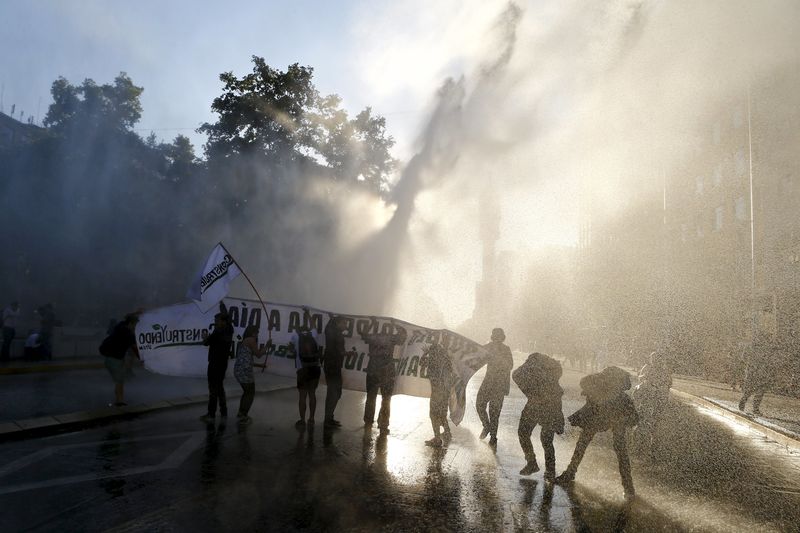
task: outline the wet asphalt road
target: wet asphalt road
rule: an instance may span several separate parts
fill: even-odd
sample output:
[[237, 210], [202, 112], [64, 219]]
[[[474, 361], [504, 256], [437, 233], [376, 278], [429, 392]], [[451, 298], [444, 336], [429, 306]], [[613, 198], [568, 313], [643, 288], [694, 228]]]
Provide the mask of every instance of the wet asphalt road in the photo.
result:
[[[393, 399], [391, 434], [384, 438], [360, 426], [364, 395], [345, 391], [338, 413], [344, 429], [328, 433], [319, 424], [311, 431], [296, 431], [296, 391], [287, 390], [258, 395], [252, 413], [255, 423], [239, 428], [235, 423], [207, 425], [198, 421], [202, 406], [165, 411], [71, 434], [0, 444], [0, 531], [342, 531], [800, 531], [800, 456], [699, 409], [673, 403], [659, 430], [659, 450], [653, 458], [633, 457], [633, 475], [639, 497], [630, 505], [625, 505], [609, 435], [599, 435], [591, 445], [571, 490], [544, 485], [541, 472], [523, 479], [517, 473], [524, 463], [516, 436], [516, 425], [524, 400], [517, 390], [505, 402], [497, 452], [476, 438], [479, 428], [472, 391], [467, 415], [447, 449], [431, 449], [422, 444], [430, 435], [426, 399], [399, 396]], [[565, 372], [565, 411], [567, 415], [581, 405], [576, 374]], [[578, 432], [556, 438], [558, 472], [567, 464]], [[534, 447], [542, 457], [537, 431], [534, 435]]]

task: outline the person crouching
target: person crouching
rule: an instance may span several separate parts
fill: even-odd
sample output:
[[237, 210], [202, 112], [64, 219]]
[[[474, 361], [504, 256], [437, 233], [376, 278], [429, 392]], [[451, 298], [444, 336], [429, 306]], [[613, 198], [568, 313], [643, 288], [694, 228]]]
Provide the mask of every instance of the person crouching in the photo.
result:
[[587, 397], [586, 404], [568, 418], [572, 425], [581, 427], [582, 431], [567, 469], [556, 479], [557, 483], [568, 484], [573, 481], [580, 463], [589, 444], [596, 433], [611, 430], [613, 434], [613, 447], [618, 459], [619, 470], [626, 500], [632, 500], [635, 494], [626, 442], [626, 429], [638, 425], [638, 415], [632, 400], [625, 392], [631, 388], [630, 376], [627, 372], [617, 367], [606, 367], [602, 372], [585, 376], [580, 382], [582, 393]]
[[539, 470], [531, 439], [532, 432], [537, 424], [541, 425], [540, 439], [543, 447], [545, 459], [545, 469], [544, 480], [551, 484], [555, 479], [555, 449], [553, 443], [555, 433], [562, 434], [564, 430], [564, 417], [562, 411], [562, 398], [563, 390], [558, 383], [563, 371], [560, 362], [544, 354], [536, 352], [529, 355], [526, 361], [512, 373], [512, 377], [528, 400], [522, 411], [518, 428], [519, 441], [526, 459], [526, 465], [520, 471], [520, 475], [529, 475]]

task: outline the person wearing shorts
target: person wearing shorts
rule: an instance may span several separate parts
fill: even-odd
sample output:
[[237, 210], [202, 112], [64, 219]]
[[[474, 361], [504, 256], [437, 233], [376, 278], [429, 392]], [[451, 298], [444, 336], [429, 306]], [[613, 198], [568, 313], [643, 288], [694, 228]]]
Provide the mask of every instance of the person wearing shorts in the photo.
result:
[[[293, 336], [291, 342], [294, 348], [295, 358], [295, 365], [297, 373], [298, 407], [300, 417], [295, 426], [302, 429], [307, 424], [312, 427], [315, 421], [316, 401], [316, 392], [321, 374], [320, 347], [315, 334], [310, 330], [310, 312], [304, 308], [304, 323]], [[306, 409], [308, 405], [308, 418], [306, 423]]]
[[114, 384], [115, 401], [112, 406], [123, 406], [127, 405], [124, 400], [124, 385], [126, 372], [124, 360], [126, 354], [130, 349], [138, 359], [139, 357], [138, 347], [136, 343], [135, 328], [139, 320], [138, 313], [129, 313], [123, 321], [117, 324], [111, 334], [103, 342], [101, 346], [101, 352], [104, 356], [105, 366], [111, 376]]

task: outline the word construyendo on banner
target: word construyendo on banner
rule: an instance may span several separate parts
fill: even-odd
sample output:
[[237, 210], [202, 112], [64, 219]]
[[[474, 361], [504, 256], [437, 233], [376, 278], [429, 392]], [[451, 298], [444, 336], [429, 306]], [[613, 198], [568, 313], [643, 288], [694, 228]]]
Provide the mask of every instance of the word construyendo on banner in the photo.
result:
[[[207, 368], [207, 348], [202, 343], [202, 333], [212, 331], [216, 309], [204, 313], [192, 302], [149, 310], [141, 315], [136, 331], [139, 352], [147, 369], [157, 373], [179, 376], [205, 377]], [[426, 359], [422, 353], [433, 342], [442, 342], [452, 362], [454, 378], [450, 401], [450, 417], [456, 425], [463, 419], [466, 402], [466, 387], [469, 380], [487, 361], [489, 355], [480, 344], [450, 331], [430, 329], [394, 319], [394, 327], [405, 329], [407, 334], [405, 344], [395, 348], [394, 357], [397, 373], [395, 393], [425, 397], [430, 396]], [[329, 312], [308, 307], [310, 314], [306, 318], [301, 306], [265, 303], [266, 313], [258, 301], [232, 298], [224, 298], [234, 329], [232, 353], [237, 349], [246, 325], [259, 325], [259, 343], [266, 344], [270, 329], [274, 347], [267, 353], [267, 372], [288, 377], [295, 377], [295, 354], [291, 339], [294, 333], [304, 324], [317, 334], [320, 345], [324, 345], [324, 329], [333, 314]], [[344, 321], [344, 335], [347, 352], [342, 370], [343, 388], [362, 392], [366, 390], [366, 370], [369, 364], [368, 346], [362, 338], [362, 334], [392, 331], [391, 319], [342, 314]]]

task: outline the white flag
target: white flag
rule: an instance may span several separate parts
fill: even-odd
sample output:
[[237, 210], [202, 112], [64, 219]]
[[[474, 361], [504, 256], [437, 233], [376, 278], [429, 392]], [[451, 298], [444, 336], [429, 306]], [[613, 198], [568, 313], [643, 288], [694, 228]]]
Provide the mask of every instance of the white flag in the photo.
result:
[[199, 308], [205, 313], [216, 305], [227, 295], [230, 283], [242, 272], [232, 257], [220, 242], [212, 251], [200, 272], [193, 282], [186, 296], [193, 299]]

